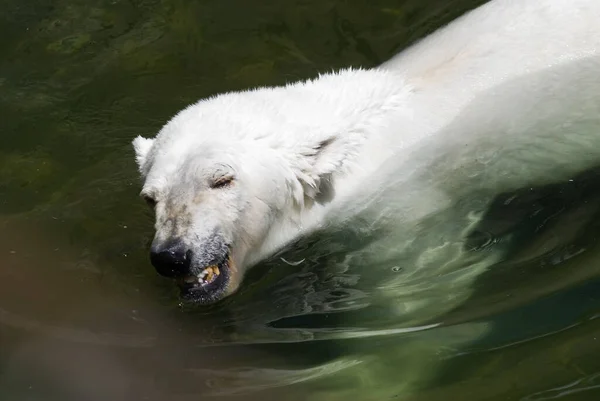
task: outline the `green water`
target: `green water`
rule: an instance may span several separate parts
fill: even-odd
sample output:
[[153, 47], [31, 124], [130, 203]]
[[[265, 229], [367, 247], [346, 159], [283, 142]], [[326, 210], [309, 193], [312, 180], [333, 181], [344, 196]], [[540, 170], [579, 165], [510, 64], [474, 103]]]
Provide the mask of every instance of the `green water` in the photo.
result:
[[[293, 261], [319, 254], [299, 270], [276, 258], [256, 268], [238, 294], [219, 306], [198, 310], [179, 307], [174, 285], [158, 277], [148, 262], [148, 249], [152, 236], [152, 215], [138, 197], [139, 183], [129, 141], [138, 134], [152, 136], [171, 115], [198, 98], [225, 91], [287, 82], [339, 67], [377, 65], [417, 39], [483, 1], [463, 0], [394, 1], [390, 0], [336, 2], [325, 0], [256, 1], [228, 0], [196, 1], [162, 0], [3, 0], [0, 4], [0, 356], [0, 400], [282, 400], [550, 400], [597, 400], [600, 396], [600, 252], [597, 221], [598, 187], [567, 200], [557, 198], [552, 227], [534, 236], [507, 261], [479, 278], [467, 294], [456, 290], [456, 296], [467, 299], [433, 320], [407, 309], [400, 313], [371, 292], [379, 283], [365, 273], [357, 285], [357, 271], [332, 269], [360, 239], [319, 237], [300, 244], [285, 257]], [[419, 304], [418, 295], [406, 294], [403, 305]], [[418, 321], [420, 326], [442, 322], [438, 327], [409, 331]], [[433, 291], [452, 291], [442, 281]]]

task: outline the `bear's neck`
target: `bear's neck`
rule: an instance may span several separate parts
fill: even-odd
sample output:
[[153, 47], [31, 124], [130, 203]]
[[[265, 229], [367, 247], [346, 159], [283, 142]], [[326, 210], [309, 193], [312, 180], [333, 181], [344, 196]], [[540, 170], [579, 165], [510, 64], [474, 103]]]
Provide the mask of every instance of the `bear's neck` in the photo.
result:
[[280, 139], [300, 142], [289, 146], [290, 155], [305, 141], [320, 141], [335, 136], [335, 146], [331, 152], [343, 152], [342, 163], [329, 174], [328, 181], [332, 183], [331, 196], [324, 201], [306, 198], [301, 202], [289, 202], [287, 209], [278, 214], [260, 246], [250, 251], [245, 262], [251, 266], [302, 236], [321, 227], [327, 220], [327, 214], [334, 207], [360, 190], [362, 182], [377, 171], [379, 167], [400, 150], [414, 143], [433, 129], [425, 125], [431, 121], [416, 116], [414, 90], [397, 73], [379, 69], [367, 70], [347, 70], [321, 76], [315, 80], [288, 85], [286, 97], [281, 101], [286, 102], [291, 99], [290, 104], [278, 105], [283, 115], [291, 116], [306, 133], [299, 136], [292, 133], [281, 133], [286, 136]]

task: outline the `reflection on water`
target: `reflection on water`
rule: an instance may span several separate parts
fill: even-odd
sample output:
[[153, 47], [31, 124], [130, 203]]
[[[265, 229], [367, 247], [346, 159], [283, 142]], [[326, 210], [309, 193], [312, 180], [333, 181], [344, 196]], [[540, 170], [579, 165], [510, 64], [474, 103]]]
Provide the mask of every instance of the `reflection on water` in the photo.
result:
[[[577, 191], [561, 187], [534, 197], [493, 209], [472, 237], [472, 247], [485, 251], [513, 235], [511, 257], [483, 273], [488, 262], [482, 257], [463, 265], [450, 264], [454, 250], [438, 248], [413, 266], [391, 257], [377, 266], [368, 263], [365, 254], [388, 252], [387, 231], [363, 230], [365, 224], [331, 229], [304, 240], [254, 269], [238, 295], [207, 309], [179, 307], [174, 287], [157, 276], [146, 259], [153, 218], [136, 196], [139, 188], [129, 142], [137, 134], [153, 134], [167, 118], [187, 103], [216, 92], [284, 82], [335, 67], [378, 64], [409, 43], [481, 1], [359, 1], [343, 4], [332, 1], [245, 2], [236, 0], [200, 2], [158, 1], [5, 0], [0, 7], [0, 125], [4, 138], [0, 147], [0, 397], [9, 400], [197, 400], [201, 399], [374, 400], [398, 398], [414, 400], [597, 400], [599, 391], [600, 285], [598, 278], [598, 179], [582, 178]], [[438, 270], [418, 269], [419, 263], [438, 265]]]

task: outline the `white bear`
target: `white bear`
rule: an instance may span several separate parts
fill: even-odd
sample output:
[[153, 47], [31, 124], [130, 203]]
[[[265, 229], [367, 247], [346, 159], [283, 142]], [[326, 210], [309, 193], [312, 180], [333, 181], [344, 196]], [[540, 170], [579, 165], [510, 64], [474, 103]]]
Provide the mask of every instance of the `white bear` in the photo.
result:
[[[264, 88], [218, 95], [193, 104], [175, 115], [152, 140], [137, 136], [133, 142], [136, 158], [144, 183], [141, 195], [156, 209], [156, 232], [151, 251], [151, 261], [160, 274], [178, 279], [183, 298], [199, 303], [213, 303], [237, 291], [247, 269], [301, 236], [330, 224], [340, 224], [358, 213], [395, 228], [403, 246], [388, 244], [396, 252], [410, 252], [415, 265], [441, 259], [452, 262], [447, 250], [463, 243], [471, 223], [466, 220], [473, 205], [457, 208], [477, 192], [480, 212], [501, 192], [565, 179], [600, 164], [600, 2], [593, 0], [494, 0], [467, 14], [374, 69], [348, 69], [280, 87]], [[427, 239], [435, 235], [443, 239], [437, 246]], [[438, 225], [430, 227], [424, 223], [433, 217]], [[484, 268], [502, 255], [493, 255]]]

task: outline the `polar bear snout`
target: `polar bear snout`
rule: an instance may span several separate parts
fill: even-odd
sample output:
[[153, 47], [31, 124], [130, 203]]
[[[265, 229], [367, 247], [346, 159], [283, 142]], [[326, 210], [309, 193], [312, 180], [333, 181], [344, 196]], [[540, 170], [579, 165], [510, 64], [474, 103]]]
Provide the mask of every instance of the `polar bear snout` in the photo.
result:
[[185, 246], [182, 242], [174, 241], [164, 245], [154, 244], [152, 245], [150, 253], [150, 259], [152, 264], [160, 275], [171, 278], [181, 277], [189, 274], [192, 257], [192, 251]]
[[150, 261], [160, 275], [175, 280], [181, 291], [180, 295], [183, 300], [204, 304], [215, 302], [230, 294], [232, 283], [237, 281], [237, 269], [230, 253], [231, 247], [227, 241], [219, 233], [214, 233], [198, 241], [187, 241], [178, 237], [176, 238], [163, 239], [159, 236], [153, 241], [150, 252]]

